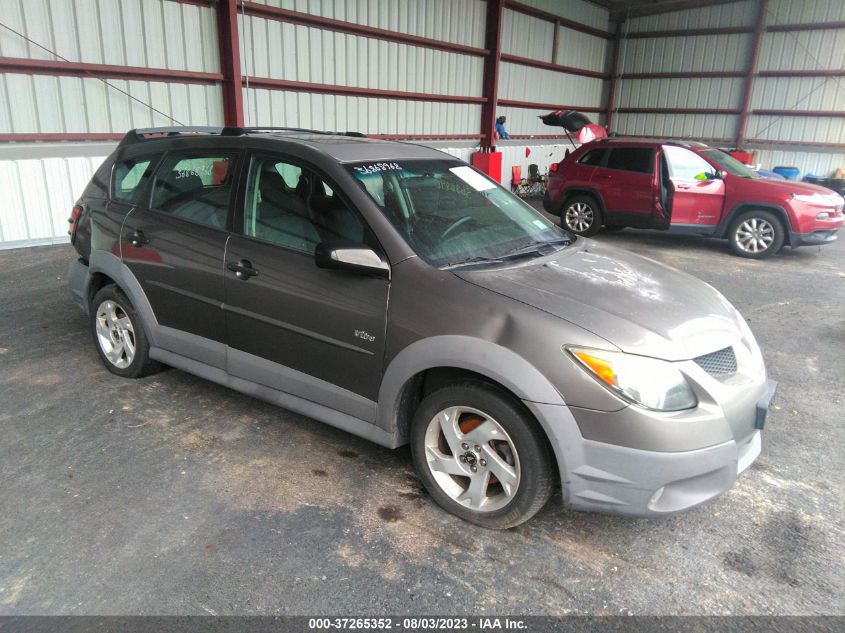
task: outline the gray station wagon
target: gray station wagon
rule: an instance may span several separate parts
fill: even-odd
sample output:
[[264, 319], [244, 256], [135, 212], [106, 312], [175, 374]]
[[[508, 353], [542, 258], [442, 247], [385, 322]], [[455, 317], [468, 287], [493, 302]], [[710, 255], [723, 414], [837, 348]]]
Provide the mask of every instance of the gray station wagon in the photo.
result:
[[70, 266], [69, 285], [76, 302], [89, 315], [94, 342], [107, 369], [121, 377], [142, 377], [166, 364], [290, 409], [391, 448], [409, 444], [417, 472], [434, 501], [459, 517], [489, 528], [510, 528], [528, 519], [544, 505], [560, 481], [564, 503], [573, 508], [636, 515], [663, 515], [695, 506], [724, 492], [761, 452], [761, 431], [775, 384], [767, 379], [759, 347], [743, 318], [719, 292], [699, 280], [655, 262], [566, 232], [484, 175], [451, 155], [417, 145], [368, 139], [359, 135], [284, 129], [206, 128], [160, 128], [130, 131], [97, 172], [71, 213], [71, 241], [81, 257]]

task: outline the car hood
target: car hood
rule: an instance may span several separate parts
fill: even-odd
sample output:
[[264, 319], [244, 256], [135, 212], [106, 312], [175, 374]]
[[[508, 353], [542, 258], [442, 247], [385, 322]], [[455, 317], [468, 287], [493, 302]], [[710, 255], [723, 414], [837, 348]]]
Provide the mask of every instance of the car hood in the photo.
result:
[[711, 286], [692, 276], [652, 260], [623, 250], [601, 245], [591, 240], [579, 239], [576, 243], [549, 256], [507, 267], [454, 271], [461, 279], [529, 305], [575, 324], [603, 338], [623, 351], [673, 361], [694, 358], [734, 344], [742, 335], [731, 304]]
[[810, 183], [799, 181], [772, 179], [768, 178], [750, 179], [746, 179], [739, 177], [745, 187], [750, 186], [754, 188], [758, 187], [768, 193], [789, 198], [791, 194], [818, 195], [833, 199], [839, 198], [839, 194], [827, 188]]

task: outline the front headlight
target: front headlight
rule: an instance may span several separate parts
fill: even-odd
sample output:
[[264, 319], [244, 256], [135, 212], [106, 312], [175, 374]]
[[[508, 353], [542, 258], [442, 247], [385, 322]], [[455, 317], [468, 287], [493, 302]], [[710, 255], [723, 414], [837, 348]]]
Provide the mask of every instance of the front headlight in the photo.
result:
[[624, 399], [647, 408], [660, 411], [676, 411], [692, 408], [697, 405], [697, 399], [683, 375], [671, 363], [656, 359], [617, 352], [582, 348], [566, 347], [567, 351], [592, 375], [612, 391]]

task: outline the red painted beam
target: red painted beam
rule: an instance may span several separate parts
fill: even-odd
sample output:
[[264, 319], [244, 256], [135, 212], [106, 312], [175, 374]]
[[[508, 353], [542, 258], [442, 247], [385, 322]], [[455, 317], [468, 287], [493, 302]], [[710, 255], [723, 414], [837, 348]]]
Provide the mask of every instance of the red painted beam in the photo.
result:
[[616, 90], [619, 59], [619, 55], [621, 44], [622, 26], [623, 22], [617, 21], [615, 24], [615, 35], [612, 44], [612, 57], [609, 86], [605, 114], [605, 127], [609, 132], [611, 129], [615, 96]]
[[221, 67], [223, 71], [224, 79], [222, 86], [224, 120], [226, 125], [235, 126], [242, 126], [244, 122], [244, 116], [240, 50], [237, 9], [237, 0], [218, 0], [217, 7], [218, 42]]
[[591, 106], [564, 105], [551, 103], [533, 102], [518, 100], [498, 99], [498, 105], [506, 107], [512, 107], [530, 109], [550, 110], [554, 111], [559, 110], [575, 110], [583, 112], [598, 113], [604, 112], [604, 108]]
[[839, 69], [815, 70], [796, 70], [762, 70], [756, 73], [758, 77], [845, 77], [845, 70]]
[[396, 134], [378, 135], [368, 134], [368, 138], [372, 138], [386, 140], [474, 140], [481, 139], [483, 135], [477, 134], [475, 135], [469, 134]]
[[526, 66], [548, 70], [562, 73], [604, 79], [609, 79], [610, 76], [606, 73], [562, 65], [503, 53], [500, 57], [501, 61]]
[[816, 142], [804, 141], [764, 140], [766, 139], [746, 139], [746, 144], [761, 147], [784, 146], [793, 146], [813, 148], [832, 149], [845, 149], [845, 143]]
[[487, 100], [482, 97], [462, 96], [387, 90], [329, 84], [323, 84], [258, 77], [243, 77], [244, 84], [248, 84], [250, 88], [259, 88], [297, 92], [308, 92], [312, 93], [377, 98], [382, 98], [418, 101], [483, 104]]
[[753, 89], [753, 85], [764, 27], [767, 5], [767, 0], [758, 0], [758, 11], [754, 28], [754, 33], [746, 74], [741, 111], [737, 129], [736, 146], [739, 151], [743, 149], [744, 140]]
[[751, 112], [755, 115], [787, 117], [785, 116], [802, 117], [835, 117], [840, 118], [845, 117], [845, 111], [822, 111], [800, 110], [779, 110], [755, 109]]
[[422, 37], [325, 17], [266, 5], [253, 2], [243, 2], [243, 11], [247, 15], [318, 28], [331, 31], [389, 41], [457, 53], [476, 56], [486, 56], [487, 50], [446, 41]]
[[549, 139], [558, 139], [565, 140], [568, 138], [564, 135], [544, 134], [531, 135], [521, 134], [510, 135], [510, 138], [515, 140], [532, 139], [548, 140]]
[[560, 26], [584, 33], [610, 40], [614, 36], [610, 32], [595, 28], [536, 8], [513, 0], [507, 0], [505, 4], [507, 8], [529, 16], [541, 19], [552, 23], [559, 22]]
[[19, 73], [58, 76], [89, 77], [181, 83], [213, 84], [223, 79], [223, 74], [151, 68], [58, 61], [18, 58], [0, 57], [0, 73]]
[[119, 140], [123, 138], [126, 134], [114, 133], [15, 133], [11, 134], [0, 134], [0, 142], [44, 142], [67, 141], [98, 141]]
[[647, 114], [658, 114], [669, 115], [678, 114], [701, 115], [737, 115], [742, 112], [738, 109], [712, 108], [658, 108], [636, 107], [622, 107], [617, 109], [617, 113], [625, 113], [636, 114], [640, 113]]
[[486, 0], [485, 43], [488, 53], [484, 61], [482, 92], [486, 102], [481, 109], [480, 131], [482, 135], [481, 144], [482, 148], [492, 148], [495, 144], [495, 126], [497, 115], [498, 83], [501, 53], [501, 37], [504, 9], [504, 0]]
[[770, 25], [766, 27], [766, 31], [771, 32], [803, 31], [812, 30], [845, 29], [845, 22], [838, 22], [803, 23], [799, 24], [782, 24]]
[[674, 79], [679, 78], [683, 79], [688, 78], [741, 78], [746, 76], [746, 71], [690, 71], [688, 72], [655, 72], [633, 73], [627, 73], [620, 76], [623, 79]]
[[688, 29], [631, 32], [623, 36], [627, 39], [664, 38], [671, 37], [682, 37], [712, 35], [746, 34], [755, 32], [753, 27], [716, 27], [712, 28]]

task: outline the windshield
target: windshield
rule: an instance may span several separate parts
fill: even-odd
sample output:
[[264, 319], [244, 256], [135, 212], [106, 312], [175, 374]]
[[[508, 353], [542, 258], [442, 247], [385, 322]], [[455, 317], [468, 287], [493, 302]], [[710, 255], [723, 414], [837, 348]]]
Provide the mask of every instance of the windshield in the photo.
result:
[[733, 175], [749, 178], [758, 178], [762, 177], [758, 173], [723, 151], [714, 149], [700, 151], [701, 155], [717, 165], [722, 169]]
[[551, 222], [520, 199], [471, 167], [458, 161], [442, 160], [409, 160], [393, 162], [363, 163], [346, 166], [349, 171], [408, 243], [421, 258], [435, 266], [445, 266], [475, 262], [482, 263], [541, 252], [552, 244], [565, 245], [574, 240], [573, 236]]

